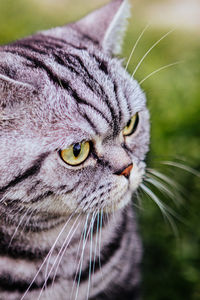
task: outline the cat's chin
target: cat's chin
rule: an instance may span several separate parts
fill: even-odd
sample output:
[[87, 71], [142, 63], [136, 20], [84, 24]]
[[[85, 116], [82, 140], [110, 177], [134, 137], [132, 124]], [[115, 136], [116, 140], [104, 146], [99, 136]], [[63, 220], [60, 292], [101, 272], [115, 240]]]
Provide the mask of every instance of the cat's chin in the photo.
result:
[[124, 193], [122, 197], [117, 199], [112, 199], [114, 200], [110, 203], [108, 203], [103, 210], [106, 212], [110, 213], [114, 212], [123, 208], [130, 203], [132, 195], [132, 192], [129, 190], [127, 190], [126, 193]]

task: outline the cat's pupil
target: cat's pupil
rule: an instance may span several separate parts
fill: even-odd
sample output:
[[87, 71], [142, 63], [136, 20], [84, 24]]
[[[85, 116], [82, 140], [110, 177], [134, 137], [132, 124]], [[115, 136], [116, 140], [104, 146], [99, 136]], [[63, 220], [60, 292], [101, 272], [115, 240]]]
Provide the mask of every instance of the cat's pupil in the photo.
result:
[[74, 143], [73, 149], [73, 153], [75, 157], [78, 157], [79, 153], [80, 155], [81, 148], [81, 144], [80, 143], [76, 143], [75, 145]]
[[126, 126], [129, 127], [131, 123], [131, 119], [130, 119], [127, 124]]

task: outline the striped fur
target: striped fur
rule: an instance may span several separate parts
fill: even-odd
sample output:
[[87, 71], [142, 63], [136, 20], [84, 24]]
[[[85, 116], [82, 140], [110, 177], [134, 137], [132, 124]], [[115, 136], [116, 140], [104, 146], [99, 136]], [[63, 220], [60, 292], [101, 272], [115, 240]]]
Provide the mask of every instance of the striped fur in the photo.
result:
[[[138, 299], [139, 295], [140, 272], [139, 268], [142, 250], [140, 239], [137, 232], [137, 224], [130, 202], [132, 194], [141, 183], [145, 170], [144, 159], [149, 145], [149, 119], [145, 97], [137, 82], [131, 78], [123, 68], [121, 61], [111, 55], [120, 49], [117, 44], [121, 38], [128, 7], [127, 1], [115, 0], [76, 23], [38, 33], [0, 48], [0, 175], [0, 300], [35, 299], [69, 300]], [[76, 167], [69, 166], [62, 161], [59, 155], [59, 151], [81, 141], [92, 141], [92, 149], [88, 158], [84, 163]], [[132, 136], [122, 137], [122, 131], [131, 117], [139, 111], [139, 123], [136, 131]], [[123, 170], [130, 164], [134, 164], [129, 177], [121, 175]]]

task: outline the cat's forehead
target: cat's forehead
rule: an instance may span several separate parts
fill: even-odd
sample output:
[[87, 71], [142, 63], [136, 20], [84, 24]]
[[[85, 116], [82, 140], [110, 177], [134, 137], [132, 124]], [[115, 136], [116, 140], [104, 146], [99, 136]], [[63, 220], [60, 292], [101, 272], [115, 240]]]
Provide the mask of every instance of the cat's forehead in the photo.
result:
[[110, 135], [117, 136], [121, 130], [132, 116], [137, 112], [145, 109], [145, 97], [139, 86], [124, 70], [120, 62], [116, 59], [109, 58], [97, 51], [90, 52], [76, 49], [76, 50], [67, 51], [60, 53], [60, 57], [66, 65], [66, 69], [62, 66], [58, 66], [53, 62], [54, 71], [59, 79], [59, 85], [50, 88], [51, 81], [47, 83], [44, 93], [45, 97], [43, 99], [44, 103], [48, 102], [53, 112], [58, 116], [58, 120], [65, 126], [76, 132], [77, 139], [84, 135], [98, 135], [105, 136]]
[[[58, 131], [66, 134], [67, 137], [72, 136], [78, 140], [85, 139], [95, 135], [102, 136], [116, 136], [126, 124], [133, 114], [144, 109], [145, 109], [145, 97], [138, 84], [123, 68], [121, 61], [115, 58], [110, 57], [95, 47], [83, 48], [66, 45], [58, 47], [57, 46], [49, 48], [50, 40], [46, 36], [45, 42], [49, 41], [48, 47], [44, 46], [40, 35], [25, 39], [2, 48], [1, 59], [5, 62], [6, 70], [9, 70], [9, 76], [14, 76], [14, 80], [21, 80], [37, 86], [38, 95], [34, 95], [32, 99], [32, 105], [26, 103], [26, 108], [27, 112], [40, 129], [41, 128], [46, 136], [49, 130], [54, 132]], [[27, 51], [26, 47], [21, 47], [24, 45], [32, 49]], [[42, 53], [39, 56], [38, 51]]]

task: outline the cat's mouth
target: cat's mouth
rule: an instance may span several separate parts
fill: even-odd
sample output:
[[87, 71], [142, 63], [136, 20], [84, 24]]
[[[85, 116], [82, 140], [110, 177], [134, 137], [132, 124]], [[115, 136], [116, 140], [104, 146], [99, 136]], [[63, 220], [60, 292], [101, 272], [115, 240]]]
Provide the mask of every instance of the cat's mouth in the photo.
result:
[[108, 212], [112, 212], [120, 209], [127, 205], [131, 200], [132, 196], [132, 195], [138, 188], [142, 182], [143, 181], [143, 177], [145, 173], [145, 162], [144, 164], [143, 162], [138, 165], [135, 164], [130, 173], [130, 174], [129, 178], [118, 178], [116, 183], [110, 193], [109, 198], [105, 199], [104, 210]]
[[144, 162], [142, 162], [138, 165], [135, 164], [130, 173], [129, 179], [127, 179], [127, 183], [125, 186], [123, 183], [123, 187], [120, 188], [122, 189], [117, 189], [115, 193], [117, 194], [113, 197], [112, 198], [112, 205], [108, 204], [107, 209], [116, 210], [123, 208], [125, 206], [131, 201], [132, 195], [138, 188], [142, 182], [143, 181], [143, 177], [145, 173], [145, 166], [146, 166]]

